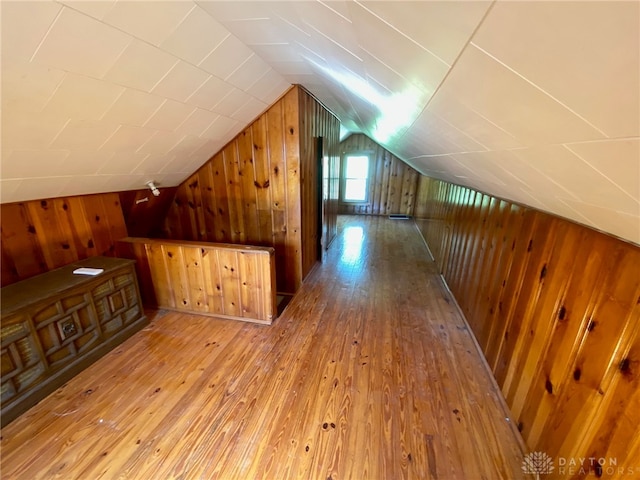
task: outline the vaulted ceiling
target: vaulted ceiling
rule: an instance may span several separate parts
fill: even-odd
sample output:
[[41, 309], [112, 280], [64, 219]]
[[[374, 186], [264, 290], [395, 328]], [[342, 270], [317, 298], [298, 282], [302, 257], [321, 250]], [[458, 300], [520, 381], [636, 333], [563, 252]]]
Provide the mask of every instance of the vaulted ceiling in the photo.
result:
[[424, 174], [539, 208], [640, 244], [640, 3], [636, 1], [568, 2], [516, 1], [227, 1], [1, 1], [2, 40], [2, 127], [1, 202], [141, 188], [152, 178], [162, 186], [176, 186], [266, 108], [294, 82], [303, 85], [340, 118], [345, 131], [365, 133]]

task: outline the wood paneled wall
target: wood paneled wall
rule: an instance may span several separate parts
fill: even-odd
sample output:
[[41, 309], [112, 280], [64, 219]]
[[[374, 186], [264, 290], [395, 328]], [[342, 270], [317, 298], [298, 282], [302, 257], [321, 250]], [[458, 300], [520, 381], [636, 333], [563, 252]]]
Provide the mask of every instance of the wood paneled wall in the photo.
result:
[[413, 213], [419, 175], [421, 174], [391, 153], [380, 146], [364, 134], [352, 134], [340, 143], [340, 151], [343, 157], [349, 154], [360, 152], [368, 152], [372, 157], [369, 179], [369, 201], [364, 204], [340, 204], [339, 211], [343, 214], [367, 214], [380, 215], [401, 214], [412, 215]]
[[117, 193], [109, 193], [4, 204], [0, 205], [1, 227], [1, 243], [2, 259], [1, 266], [3, 286], [46, 272], [50, 270], [88, 257], [100, 255], [113, 256], [115, 251], [115, 243], [119, 239], [128, 235]]
[[202, 314], [266, 324], [271, 324], [277, 313], [274, 249], [270, 247], [258, 247], [140, 238], [127, 237], [118, 243], [119, 256], [136, 260], [136, 267], [144, 303], [152, 307], [157, 307], [192, 313]]
[[[306, 91], [300, 88], [300, 139], [302, 246], [302, 278], [306, 277], [315, 264], [321, 254], [318, 249], [320, 239], [323, 248], [327, 248], [331, 240], [337, 235], [337, 226], [339, 183], [339, 168], [340, 164], [339, 147], [340, 124], [339, 120]], [[318, 163], [318, 137], [322, 139], [322, 168]], [[319, 227], [318, 220], [322, 216], [323, 220], [322, 229]]]
[[[310, 161], [315, 162], [310, 146], [313, 141], [306, 136], [324, 134], [330, 139], [339, 136], [339, 122], [322, 108], [313, 106], [316, 102], [300, 87], [295, 86], [189, 178], [179, 186], [174, 201], [165, 220], [166, 237], [175, 239], [271, 246], [275, 248], [279, 291], [292, 293], [298, 289], [309, 268], [310, 258], [317, 258], [315, 242], [305, 242], [314, 235], [309, 218], [315, 213], [311, 209], [315, 173]], [[305, 118], [304, 130], [301, 136], [301, 116]]]
[[[532, 451], [543, 451], [553, 457], [617, 459], [618, 467], [640, 467], [640, 256], [640, 248], [574, 223], [458, 186], [421, 176], [419, 184], [419, 200], [415, 210], [416, 221], [437, 261], [438, 266], [461, 307], [482, 349], [526, 442]], [[558, 478], [573, 478], [566, 469], [564, 474], [557, 470]], [[618, 473], [606, 478], [627, 478]]]
[[160, 186], [160, 196], [154, 196], [149, 189], [134, 190], [119, 192], [119, 197], [126, 225], [129, 236], [136, 237], [149, 237], [156, 238], [164, 236], [164, 220], [175, 196], [178, 187], [164, 187]]

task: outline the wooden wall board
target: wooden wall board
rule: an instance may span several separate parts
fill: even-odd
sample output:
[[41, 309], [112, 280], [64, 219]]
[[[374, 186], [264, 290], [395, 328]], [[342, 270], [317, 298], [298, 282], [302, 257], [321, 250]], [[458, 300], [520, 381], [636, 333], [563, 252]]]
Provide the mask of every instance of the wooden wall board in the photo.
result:
[[553, 457], [576, 458], [616, 458], [619, 467], [625, 469], [640, 466], [640, 424], [637, 420], [640, 350], [637, 345], [640, 326], [640, 247], [557, 217], [438, 180], [422, 177], [418, 182], [416, 222], [435, 257], [438, 266], [471, 326], [527, 444], [532, 451], [543, 451]]
[[257, 247], [229, 244], [127, 237], [118, 242], [118, 252], [120, 256], [136, 260], [136, 267], [140, 281], [143, 301], [149, 308], [163, 308], [192, 313], [198, 313], [259, 323], [271, 324], [277, 314], [274, 249], [270, 247]]
[[116, 240], [127, 236], [127, 229], [122, 210], [118, 193], [101, 194], [38, 200], [0, 205], [2, 264], [2, 282], [3, 286], [31, 277], [79, 260], [94, 256], [114, 256]]
[[[328, 139], [329, 154], [335, 166], [339, 133], [339, 121], [302, 88], [295, 86], [178, 187], [174, 201], [164, 221], [165, 237], [175, 239], [238, 243], [248, 245], [275, 247], [279, 291], [291, 293], [296, 291], [318, 258], [317, 245], [317, 166], [315, 162], [315, 138], [322, 136]], [[330, 230], [335, 237], [337, 212], [334, 207]]]

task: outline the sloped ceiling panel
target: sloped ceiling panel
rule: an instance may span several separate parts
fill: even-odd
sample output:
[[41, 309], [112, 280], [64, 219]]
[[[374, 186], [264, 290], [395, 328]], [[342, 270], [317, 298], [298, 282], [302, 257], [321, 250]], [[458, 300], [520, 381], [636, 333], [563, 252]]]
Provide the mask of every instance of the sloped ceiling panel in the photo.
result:
[[344, 129], [365, 133], [423, 173], [558, 214], [640, 244], [640, 10], [638, 2], [386, 1], [79, 1], [2, 2], [2, 201], [138, 188], [151, 178], [163, 185], [177, 185], [295, 82], [303, 85], [341, 118]]

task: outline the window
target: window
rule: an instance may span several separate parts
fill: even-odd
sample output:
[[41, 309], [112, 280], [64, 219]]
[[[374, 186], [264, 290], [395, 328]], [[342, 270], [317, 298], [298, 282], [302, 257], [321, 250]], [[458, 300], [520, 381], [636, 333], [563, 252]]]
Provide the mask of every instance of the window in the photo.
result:
[[369, 159], [368, 155], [357, 154], [359, 155], [348, 155], [344, 158], [342, 190], [342, 201], [352, 203], [363, 203], [367, 201], [368, 195], [368, 185]]

